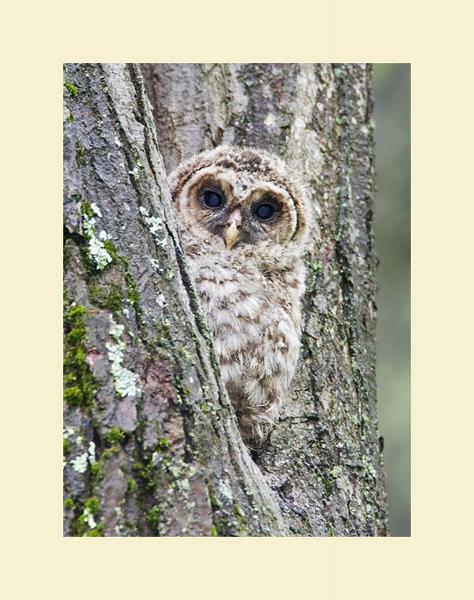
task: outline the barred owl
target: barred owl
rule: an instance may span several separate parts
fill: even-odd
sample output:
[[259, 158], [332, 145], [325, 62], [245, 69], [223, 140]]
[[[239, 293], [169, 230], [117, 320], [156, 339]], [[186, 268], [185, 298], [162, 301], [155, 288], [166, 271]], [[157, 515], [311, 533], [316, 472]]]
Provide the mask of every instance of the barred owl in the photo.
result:
[[184, 248], [211, 329], [222, 378], [237, 415], [242, 436], [248, 445], [259, 445], [271, 430], [278, 417], [280, 407], [287, 397], [298, 359], [301, 333], [301, 299], [305, 289], [305, 270], [302, 258], [309, 221], [309, 208], [300, 189], [279, 158], [256, 149], [219, 146], [213, 150], [200, 153], [180, 165], [170, 176], [171, 191], [180, 226]]

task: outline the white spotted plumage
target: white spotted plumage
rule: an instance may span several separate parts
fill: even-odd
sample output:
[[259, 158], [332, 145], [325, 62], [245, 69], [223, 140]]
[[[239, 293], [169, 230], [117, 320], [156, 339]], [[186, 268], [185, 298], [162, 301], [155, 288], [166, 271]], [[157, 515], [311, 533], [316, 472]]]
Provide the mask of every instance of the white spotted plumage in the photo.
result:
[[[243, 438], [250, 444], [261, 441], [277, 420], [280, 406], [287, 398], [298, 360], [301, 334], [301, 300], [305, 290], [304, 247], [309, 220], [309, 210], [303, 194], [295, 181], [289, 177], [281, 160], [260, 150], [220, 146], [213, 150], [198, 154], [178, 167], [170, 177], [170, 183], [180, 225], [183, 244], [213, 337], [222, 377], [237, 414]], [[214, 194], [213, 203], [222, 200], [222, 206], [210, 208], [205, 202], [208, 193]], [[260, 219], [260, 213], [265, 215], [273, 210], [269, 219]]]

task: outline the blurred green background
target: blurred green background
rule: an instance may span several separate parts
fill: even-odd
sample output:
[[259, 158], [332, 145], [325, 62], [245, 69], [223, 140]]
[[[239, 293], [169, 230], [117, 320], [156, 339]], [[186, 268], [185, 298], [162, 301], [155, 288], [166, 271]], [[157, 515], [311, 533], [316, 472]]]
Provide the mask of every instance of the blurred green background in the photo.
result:
[[375, 242], [379, 259], [378, 278], [377, 375], [379, 418], [379, 428], [385, 442], [384, 458], [387, 475], [391, 536], [409, 536], [411, 531], [410, 512], [410, 64], [375, 64], [374, 69], [375, 118], [376, 150]]

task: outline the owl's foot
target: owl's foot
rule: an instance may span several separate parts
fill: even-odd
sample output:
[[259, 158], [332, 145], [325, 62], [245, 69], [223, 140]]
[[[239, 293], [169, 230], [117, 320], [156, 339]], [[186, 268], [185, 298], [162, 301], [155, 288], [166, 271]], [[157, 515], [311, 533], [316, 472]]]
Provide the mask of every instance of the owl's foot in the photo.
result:
[[243, 440], [250, 450], [261, 450], [268, 442], [269, 437], [278, 419], [278, 410], [275, 406], [262, 413], [248, 412], [238, 414], [239, 427]]

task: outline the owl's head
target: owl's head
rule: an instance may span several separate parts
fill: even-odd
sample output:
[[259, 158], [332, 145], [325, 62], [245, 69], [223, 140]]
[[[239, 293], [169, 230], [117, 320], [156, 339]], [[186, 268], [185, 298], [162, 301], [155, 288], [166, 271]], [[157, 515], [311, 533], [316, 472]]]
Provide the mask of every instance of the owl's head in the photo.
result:
[[204, 239], [208, 239], [210, 234], [229, 251], [236, 251], [244, 246], [272, 242], [283, 246], [303, 243], [306, 234], [308, 208], [298, 184], [288, 174], [284, 164], [279, 158], [256, 149], [219, 146], [213, 150], [200, 153], [180, 165], [170, 176], [171, 193], [182, 224], [193, 229], [193, 233]]

